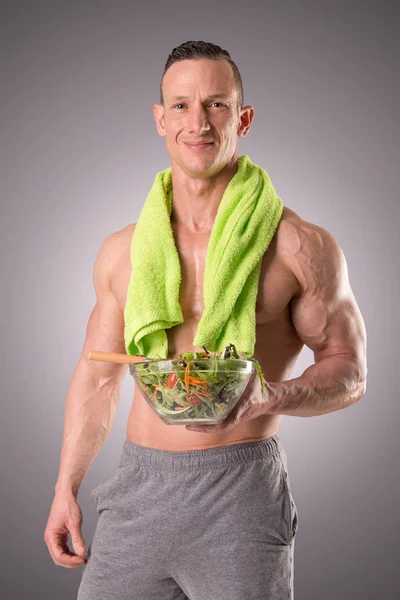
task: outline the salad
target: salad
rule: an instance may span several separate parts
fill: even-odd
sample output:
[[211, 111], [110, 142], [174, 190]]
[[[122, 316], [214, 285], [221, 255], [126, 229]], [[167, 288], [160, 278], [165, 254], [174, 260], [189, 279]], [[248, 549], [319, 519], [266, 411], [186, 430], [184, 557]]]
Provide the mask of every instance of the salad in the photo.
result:
[[245, 353], [239, 353], [233, 344], [229, 344], [221, 356], [217, 353], [211, 353], [203, 346], [204, 352], [186, 352], [178, 355], [172, 360], [151, 361], [143, 363], [137, 363], [134, 368], [135, 378], [139, 386], [157, 411], [162, 416], [168, 421], [214, 420], [219, 422], [229, 413], [240, 398], [248, 382], [249, 374], [254, 371], [249, 369], [248, 360], [252, 361], [261, 381], [262, 390], [264, 393], [264, 382], [262, 370], [257, 360], [247, 357]]

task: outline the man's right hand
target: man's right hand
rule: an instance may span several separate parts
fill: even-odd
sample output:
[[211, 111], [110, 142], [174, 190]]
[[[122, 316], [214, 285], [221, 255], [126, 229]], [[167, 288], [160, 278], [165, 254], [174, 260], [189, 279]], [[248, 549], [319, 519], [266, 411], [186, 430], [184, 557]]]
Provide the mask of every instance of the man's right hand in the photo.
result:
[[[56, 565], [68, 568], [75, 568], [85, 564], [87, 562], [86, 553], [86, 548], [81, 529], [83, 519], [81, 510], [74, 495], [69, 492], [57, 492], [54, 498], [44, 535], [44, 539], [53, 560]], [[71, 552], [68, 546], [68, 534], [71, 534], [72, 545], [75, 552]]]

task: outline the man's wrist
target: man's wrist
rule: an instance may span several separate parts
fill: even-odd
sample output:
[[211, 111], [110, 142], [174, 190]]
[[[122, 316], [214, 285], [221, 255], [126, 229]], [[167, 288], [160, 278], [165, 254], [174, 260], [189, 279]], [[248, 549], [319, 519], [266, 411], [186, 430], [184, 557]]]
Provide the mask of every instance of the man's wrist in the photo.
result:
[[267, 414], [279, 414], [278, 409], [278, 405], [282, 402], [277, 392], [277, 388], [272, 384], [267, 382], [264, 377], [263, 382], [263, 390], [261, 393], [262, 400]]
[[80, 485], [76, 482], [72, 481], [57, 481], [55, 488], [55, 495], [64, 495], [62, 496], [68, 495], [72, 496], [76, 498], [77, 497]]

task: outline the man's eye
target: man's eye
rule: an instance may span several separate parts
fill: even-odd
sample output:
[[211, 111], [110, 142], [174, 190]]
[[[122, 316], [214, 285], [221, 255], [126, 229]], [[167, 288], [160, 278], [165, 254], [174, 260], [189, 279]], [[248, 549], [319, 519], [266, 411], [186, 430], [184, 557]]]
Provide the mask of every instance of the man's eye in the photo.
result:
[[[184, 106], [184, 104], [183, 103], [179, 103], [179, 104], [173, 106], [173, 108], [178, 108], [180, 106]], [[223, 104], [219, 102], [214, 102], [210, 104], [218, 104], [222, 106], [223, 106]]]

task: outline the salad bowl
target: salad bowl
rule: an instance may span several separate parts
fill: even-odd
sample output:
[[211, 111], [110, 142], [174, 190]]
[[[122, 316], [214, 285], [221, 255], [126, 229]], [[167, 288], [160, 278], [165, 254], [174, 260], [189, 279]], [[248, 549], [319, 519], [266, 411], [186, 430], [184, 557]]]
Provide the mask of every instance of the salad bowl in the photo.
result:
[[129, 365], [129, 371], [144, 398], [151, 407], [166, 424], [218, 424], [226, 418], [240, 400], [254, 372], [259, 370], [258, 362], [236, 351], [233, 345], [229, 345], [221, 357], [218, 353], [200, 352], [186, 352], [173, 359], [155, 360], [149, 359]]

